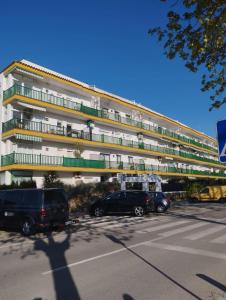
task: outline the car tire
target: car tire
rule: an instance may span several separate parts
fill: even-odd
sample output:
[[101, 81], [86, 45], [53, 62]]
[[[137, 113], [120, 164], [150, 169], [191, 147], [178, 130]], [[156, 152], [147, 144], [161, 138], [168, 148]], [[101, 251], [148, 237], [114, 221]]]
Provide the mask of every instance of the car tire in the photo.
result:
[[144, 216], [144, 214], [145, 212], [143, 207], [141, 206], [135, 206], [134, 209], [134, 214], [136, 217], [140, 217]]
[[93, 213], [95, 217], [102, 217], [104, 214], [104, 210], [101, 208], [99, 207], [97, 207], [95, 208]]
[[29, 219], [25, 219], [21, 224], [21, 233], [25, 236], [29, 236], [35, 233], [35, 230], [33, 222]]
[[226, 203], [226, 198], [221, 198], [217, 201], [221, 203]]
[[190, 198], [190, 202], [193, 203], [198, 203], [199, 202], [198, 198], [194, 197], [195, 198]]
[[166, 211], [166, 207], [164, 205], [160, 204], [156, 207], [156, 212], [159, 213], [164, 213]]

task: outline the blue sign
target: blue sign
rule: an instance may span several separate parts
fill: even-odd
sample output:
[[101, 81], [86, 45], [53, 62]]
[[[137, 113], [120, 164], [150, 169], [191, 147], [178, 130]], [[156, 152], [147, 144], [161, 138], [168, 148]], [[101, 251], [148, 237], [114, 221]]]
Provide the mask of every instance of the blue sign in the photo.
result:
[[219, 160], [221, 162], [226, 163], [226, 120], [222, 120], [217, 122], [217, 136], [218, 142]]

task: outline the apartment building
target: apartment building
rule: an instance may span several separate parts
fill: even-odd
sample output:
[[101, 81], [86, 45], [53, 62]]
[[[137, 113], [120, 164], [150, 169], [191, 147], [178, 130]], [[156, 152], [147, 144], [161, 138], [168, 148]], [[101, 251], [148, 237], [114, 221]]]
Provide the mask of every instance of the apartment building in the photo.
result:
[[0, 153], [1, 157], [0, 176], [0, 184], [9, 184], [13, 181], [18, 182], [32, 179], [36, 181], [38, 188], [42, 186], [44, 175], [49, 171], [55, 171], [63, 182], [70, 184], [75, 184], [79, 182], [97, 182], [103, 180], [111, 180], [116, 177], [118, 173], [135, 174], [157, 174], [166, 179], [174, 177], [213, 178], [226, 178], [226, 166], [218, 162], [218, 154], [216, 144], [216, 140], [181, 123], [141, 105], [71, 78], [25, 60], [13, 62], [3, 70], [0, 76]]

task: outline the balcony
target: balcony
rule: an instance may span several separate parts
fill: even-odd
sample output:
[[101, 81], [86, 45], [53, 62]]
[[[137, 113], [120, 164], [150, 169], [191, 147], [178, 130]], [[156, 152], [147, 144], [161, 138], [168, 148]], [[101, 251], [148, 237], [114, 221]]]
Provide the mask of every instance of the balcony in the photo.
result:
[[70, 109], [81, 112], [89, 116], [94, 116], [100, 118], [112, 120], [120, 123], [136, 127], [137, 128], [147, 130], [151, 133], [157, 133], [161, 135], [165, 138], [172, 138], [177, 140], [181, 142], [184, 142], [193, 146], [199, 147], [203, 149], [209, 150], [217, 154], [216, 148], [207, 145], [200, 142], [195, 141], [194, 139], [185, 137], [172, 131], [164, 129], [161, 127], [156, 127], [146, 124], [145, 123], [128, 118], [122, 117], [117, 114], [107, 112], [102, 109], [95, 109], [69, 100], [39, 91], [16, 84], [10, 88], [3, 92], [3, 100], [6, 100], [13, 96], [18, 95], [24, 96], [30, 98]]
[[216, 160], [211, 159], [199, 156], [191, 153], [187, 153], [183, 151], [179, 151], [172, 148], [161, 147], [159, 146], [155, 146], [143, 143], [110, 136], [102, 134], [92, 134], [92, 136], [88, 133], [82, 131], [74, 130], [69, 130], [65, 127], [61, 127], [53, 125], [46, 124], [41, 122], [37, 122], [26, 120], [21, 120], [15, 118], [3, 123], [3, 132], [6, 132], [12, 129], [16, 128], [25, 130], [45, 133], [69, 137], [82, 139], [95, 142], [112, 144], [122, 146], [124, 146], [136, 149], [141, 149], [154, 152], [157, 152], [156, 155], [160, 153], [168, 155], [173, 155], [177, 156], [183, 160], [183, 158], [192, 160], [200, 161], [224, 167], [224, 164], [222, 164]]
[[[87, 168], [93, 168], [94, 173], [98, 169], [109, 169], [113, 172], [118, 172], [119, 170], [123, 170], [126, 172], [131, 171], [135, 173], [138, 171], [157, 173], [157, 174], [162, 173], [178, 176], [182, 174], [185, 176], [194, 176], [199, 175], [207, 177], [226, 177], [225, 173], [221, 171], [221, 172], [200, 171], [182, 168], [171, 167], [167, 166], [162, 166], [142, 164], [131, 164], [123, 162], [119, 163], [111, 161], [97, 160], [92, 160], [80, 158], [61, 157], [53, 156], [47, 156], [39, 154], [30, 154], [16, 153], [12, 153], [1, 157], [1, 166], [3, 167], [13, 165], [22, 165], [26, 170], [26, 165], [31, 165], [38, 169], [39, 169], [39, 166], [53, 166], [72, 168], [81, 168], [85, 170]], [[62, 167], [62, 172], [64, 170]]]

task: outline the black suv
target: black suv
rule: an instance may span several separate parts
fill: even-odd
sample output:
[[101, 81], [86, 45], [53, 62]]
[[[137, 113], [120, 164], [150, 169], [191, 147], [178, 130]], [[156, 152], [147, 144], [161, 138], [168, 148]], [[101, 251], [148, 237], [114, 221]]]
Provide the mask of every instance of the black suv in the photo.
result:
[[120, 192], [115, 192], [103, 198], [98, 200], [90, 206], [90, 214], [97, 217], [101, 216], [105, 214], [126, 213], [132, 213], [136, 216], [142, 216], [146, 213], [151, 212], [149, 211], [163, 212], [167, 210], [170, 204], [164, 193], [160, 192], [131, 191], [118, 191]]
[[63, 189], [16, 189], [14, 190], [4, 190], [0, 191], [0, 226], [4, 228], [19, 228], [24, 235], [34, 234], [37, 229], [41, 229], [46, 227], [62, 225], [69, 220], [69, 209], [67, 200]]

